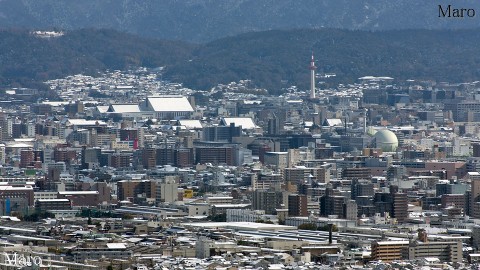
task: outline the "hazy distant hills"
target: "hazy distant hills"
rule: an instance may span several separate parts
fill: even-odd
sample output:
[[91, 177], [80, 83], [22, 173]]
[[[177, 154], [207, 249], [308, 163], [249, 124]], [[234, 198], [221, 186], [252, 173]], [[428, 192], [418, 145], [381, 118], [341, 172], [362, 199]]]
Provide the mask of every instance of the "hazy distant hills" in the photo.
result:
[[[302, 28], [330, 28], [372, 30], [411, 29], [447, 29], [480, 27], [480, 0], [403, 0], [399, 1], [381, 0], [374, 1], [370, 0], [160, 0], [83, 0], [79, 1], [65, 0], [0, 0], [0, 27], [50, 28], [55, 27], [62, 29], [103, 28], [125, 31], [147, 37], [202, 42], [253, 31]], [[476, 8], [478, 15], [474, 18], [456, 19], [438, 18], [438, 4], [450, 4], [458, 8]]]
[[135, 66], [157, 67], [166, 66], [164, 78], [183, 83], [187, 86], [196, 89], [209, 89], [219, 83], [227, 83], [244, 79], [252, 79], [257, 86], [269, 89], [272, 93], [279, 92], [282, 87], [294, 85], [304, 88], [308, 87], [310, 53], [314, 52], [317, 60], [318, 72], [336, 73], [338, 82], [354, 82], [358, 77], [367, 75], [380, 76], [390, 76], [402, 79], [431, 79], [454, 82], [480, 80], [480, 30], [405, 30], [378, 32], [323, 29], [319, 30], [294, 30], [257, 32], [244, 34], [217, 40], [201, 45], [193, 45], [189, 43], [156, 40], [143, 38], [110, 30], [79, 30], [67, 32], [64, 36], [57, 38], [38, 38], [22, 30], [0, 31], [0, 85], [15, 84], [22, 85], [81, 72], [92, 74], [105, 69], [123, 69]]

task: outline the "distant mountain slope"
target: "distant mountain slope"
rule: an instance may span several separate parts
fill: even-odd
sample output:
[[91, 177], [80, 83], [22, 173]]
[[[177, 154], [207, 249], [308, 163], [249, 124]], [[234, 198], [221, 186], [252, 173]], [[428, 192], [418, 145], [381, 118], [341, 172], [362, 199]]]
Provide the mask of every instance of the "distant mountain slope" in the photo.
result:
[[[247, 32], [280, 29], [307, 28], [330, 28], [372, 30], [407, 29], [446, 29], [480, 27], [480, 0], [410, 0], [394, 1], [380, 0], [376, 1], [368, 0], [233, 0], [85, 0], [78, 1], [64, 0], [0, 0], [0, 26], [8, 27], [45, 28], [55, 27], [67, 30], [92, 27], [114, 29], [148, 37], [203, 42]], [[452, 19], [438, 17], [438, 4], [451, 5], [458, 8], [475, 8], [477, 12], [476, 18]]]
[[243, 79], [251, 79], [259, 86], [275, 91], [284, 86], [281, 82], [287, 80], [286, 85], [295, 85], [308, 89], [309, 77], [308, 66], [311, 52], [314, 52], [317, 62], [318, 72], [337, 73], [337, 82], [352, 82], [364, 75], [383, 76], [390, 76], [403, 79], [432, 79], [456, 82], [480, 79], [480, 32], [476, 30], [450, 30], [446, 31], [418, 30], [404, 30], [381, 32], [372, 32], [326, 29], [322, 30], [297, 30], [250, 33], [211, 42], [195, 50], [191, 60], [179, 63], [167, 69], [168, 73], [187, 85], [202, 88], [207, 88], [213, 85]]
[[0, 86], [15, 83], [26, 85], [33, 81], [44, 81], [48, 79], [57, 78], [72, 74], [81, 73], [94, 74], [98, 71], [102, 71], [106, 69], [124, 69], [134, 66], [145, 66], [156, 67], [178, 63], [190, 56], [193, 46], [182, 42], [152, 40], [110, 30], [79, 30], [70, 32], [59, 38], [40, 38], [33, 35], [27, 30], [10, 30], [8, 31], [0, 31]]
[[220, 39], [203, 45], [147, 39], [110, 30], [80, 30], [68, 32], [63, 37], [46, 39], [33, 36], [27, 31], [18, 30], [0, 31], [0, 85], [17, 84], [22, 85], [82, 72], [92, 74], [105, 69], [123, 69], [134, 66], [145, 66], [150, 67], [167, 66], [164, 78], [183, 83], [187, 86], [196, 89], [209, 89], [219, 83], [227, 83], [244, 79], [251, 79], [258, 87], [267, 88], [272, 93], [280, 92], [282, 87], [296, 85], [302, 88], [308, 88], [308, 68], [311, 52], [315, 53], [319, 72], [337, 73], [337, 77], [327, 81], [352, 82], [359, 77], [367, 75], [380, 76], [390, 76], [402, 79], [432, 79], [442, 81], [460, 82], [480, 79], [480, 30], [404, 30], [377, 32], [325, 29], [319, 30], [295, 30], [256, 32]]

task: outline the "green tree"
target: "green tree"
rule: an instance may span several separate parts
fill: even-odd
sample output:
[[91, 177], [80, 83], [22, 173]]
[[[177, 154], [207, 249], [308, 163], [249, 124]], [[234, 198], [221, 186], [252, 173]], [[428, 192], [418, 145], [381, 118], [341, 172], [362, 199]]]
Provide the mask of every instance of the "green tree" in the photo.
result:
[[[329, 231], [329, 226], [328, 224], [321, 227], [318, 227], [318, 230], [321, 231]], [[338, 232], [338, 228], [334, 223], [332, 226], [332, 232]]]
[[317, 230], [317, 226], [313, 223], [304, 223], [300, 225], [299, 224], [298, 229], [305, 230]]
[[135, 217], [131, 214], [126, 213], [126, 214], [123, 215], [122, 218], [128, 220], [130, 220], [134, 218]]
[[218, 215], [208, 216], [207, 219], [210, 220], [214, 222], [226, 222], [226, 214], [216, 214]]

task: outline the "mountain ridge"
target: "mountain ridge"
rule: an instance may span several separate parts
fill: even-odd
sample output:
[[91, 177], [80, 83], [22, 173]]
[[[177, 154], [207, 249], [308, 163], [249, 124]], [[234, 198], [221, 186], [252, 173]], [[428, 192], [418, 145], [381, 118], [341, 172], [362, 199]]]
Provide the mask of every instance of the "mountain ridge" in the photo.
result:
[[[438, 29], [476, 28], [480, 26], [480, 2], [476, 0], [457, 0], [453, 2], [447, 0], [429, 1], [407, 0], [400, 1], [340, 0], [228, 0], [165, 0], [161, 1], [149, 0], [100, 0], [71, 1], [67, 0], [1, 0], [0, 5], [0, 27], [19, 27], [48, 29], [53, 28], [68, 30], [87, 28], [105, 28], [128, 32], [145, 37], [187, 41], [201, 43], [252, 31], [281, 30], [304, 28], [316, 29], [321, 28], [332, 28], [358, 30]], [[476, 18], [468, 19], [439, 18], [438, 5], [450, 5], [459, 8], [475, 8], [478, 14]]]
[[66, 32], [63, 36], [55, 38], [38, 38], [26, 30], [0, 30], [0, 85], [28, 86], [30, 82], [40, 82], [50, 79], [81, 73], [94, 75], [107, 69], [127, 69], [131, 67], [165, 67], [164, 79], [182, 83], [186, 86], [194, 89], [207, 90], [217, 85], [249, 78], [258, 87], [267, 89], [272, 93], [281, 93], [283, 88], [294, 85], [304, 89], [308, 89], [309, 75], [308, 68], [312, 50], [315, 54], [319, 73], [335, 73], [337, 77], [326, 80], [327, 84], [355, 82], [357, 78], [367, 75], [394, 77], [400, 79], [411, 79], [462, 82], [480, 80], [480, 30], [413, 30], [369, 31], [326, 29], [316, 29], [275, 30], [248, 33], [227, 37], [203, 44], [150, 39], [111, 30], [84, 29]]

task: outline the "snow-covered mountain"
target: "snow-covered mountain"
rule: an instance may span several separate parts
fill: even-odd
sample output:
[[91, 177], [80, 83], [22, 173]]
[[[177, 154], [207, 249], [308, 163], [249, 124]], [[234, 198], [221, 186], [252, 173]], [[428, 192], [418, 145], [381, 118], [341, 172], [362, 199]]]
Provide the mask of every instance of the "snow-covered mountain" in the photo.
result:
[[[246, 32], [276, 29], [307, 28], [332, 28], [374, 30], [403, 29], [444, 29], [480, 27], [480, 1], [476, 0], [83, 0], [79, 1], [65, 0], [0, 0], [0, 27], [50, 28], [55, 27], [61, 29], [96, 28], [106, 28], [129, 32], [149, 37], [202, 42]], [[449, 4], [453, 8], [473, 8], [476, 16], [469, 18], [447, 18], [439, 17], [439, 4], [446, 9]]]

